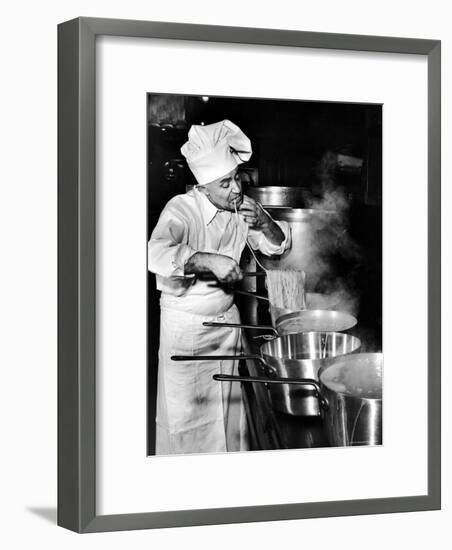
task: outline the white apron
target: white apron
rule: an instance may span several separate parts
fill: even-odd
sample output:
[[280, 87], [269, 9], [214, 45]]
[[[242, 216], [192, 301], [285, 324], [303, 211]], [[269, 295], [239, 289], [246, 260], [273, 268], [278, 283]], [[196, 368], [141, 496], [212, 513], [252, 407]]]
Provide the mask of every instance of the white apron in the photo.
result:
[[156, 427], [156, 454], [169, 454], [244, 451], [248, 449], [246, 420], [239, 383], [219, 382], [212, 379], [214, 373], [237, 374], [238, 362], [229, 360], [193, 362], [176, 362], [169, 359], [173, 355], [235, 355], [241, 351], [241, 329], [233, 328], [205, 327], [201, 324], [205, 321], [228, 322], [239, 323], [241, 318], [235, 305], [223, 314], [211, 315], [198, 315], [183, 311], [161, 306], [161, 318], [157, 404]]

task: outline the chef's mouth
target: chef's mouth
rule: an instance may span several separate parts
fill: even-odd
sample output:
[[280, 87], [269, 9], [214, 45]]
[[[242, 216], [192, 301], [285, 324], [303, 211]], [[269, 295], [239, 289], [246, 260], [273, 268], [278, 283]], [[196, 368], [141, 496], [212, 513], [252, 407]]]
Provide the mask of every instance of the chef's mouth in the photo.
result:
[[241, 195], [231, 200], [231, 203], [238, 207], [240, 206], [243, 200], [243, 196]]

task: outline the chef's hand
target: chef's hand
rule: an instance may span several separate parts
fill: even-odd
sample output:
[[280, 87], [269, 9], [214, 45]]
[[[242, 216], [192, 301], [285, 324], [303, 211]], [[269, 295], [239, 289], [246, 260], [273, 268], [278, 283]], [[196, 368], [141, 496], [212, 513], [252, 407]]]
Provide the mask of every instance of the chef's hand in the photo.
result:
[[261, 231], [270, 242], [278, 246], [284, 241], [285, 236], [279, 225], [275, 223], [271, 217], [263, 208], [259, 203], [250, 197], [244, 195], [243, 201], [238, 213], [243, 216], [251, 229]]
[[262, 230], [266, 229], [271, 222], [272, 221], [270, 217], [259, 203], [252, 198], [245, 195], [243, 197], [243, 201], [238, 211], [239, 214], [243, 216], [244, 219], [252, 229]]
[[187, 275], [194, 274], [199, 276], [214, 275], [217, 280], [222, 283], [232, 284], [239, 281], [243, 278], [242, 272], [239, 266], [235, 260], [228, 256], [213, 253], [201, 252], [196, 252], [186, 261], [183, 272]]
[[227, 256], [223, 255], [212, 255], [210, 264], [210, 268], [212, 272], [218, 280], [219, 282], [223, 283], [232, 284], [239, 281], [243, 279], [243, 275], [241, 270], [237, 262], [233, 259]]

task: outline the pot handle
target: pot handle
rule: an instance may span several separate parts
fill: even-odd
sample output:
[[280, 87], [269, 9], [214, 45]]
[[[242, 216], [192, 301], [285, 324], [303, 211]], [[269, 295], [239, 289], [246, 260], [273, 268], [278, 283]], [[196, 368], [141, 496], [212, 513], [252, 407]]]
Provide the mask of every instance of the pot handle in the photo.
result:
[[262, 340], [265, 342], [270, 341], [272, 341], [279, 337], [275, 334], [264, 334], [266, 335], [261, 335], [253, 336], [252, 339], [257, 341]]
[[304, 386], [314, 386], [320, 404], [324, 409], [328, 409], [329, 408], [329, 404], [327, 399], [322, 394], [319, 383], [315, 380], [311, 379], [303, 379], [298, 382], [298, 384]]
[[273, 378], [254, 376], [241, 376], [218, 374], [213, 375], [213, 379], [217, 381], [232, 381], [253, 383], [276, 384], [290, 384], [313, 387], [315, 388], [321, 407], [328, 408], [328, 402], [325, 397], [321, 394], [321, 390], [319, 384], [316, 380], [310, 379], [282, 378], [277, 377]]
[[269, 302], [269, 298], [265, 296], [243, 290], [240, 290], [236, 289], [233, 291], [235, 295], [236, 294], [247, 296], [260, 300], [264, 301]]
[[262, 358], [258, 355], [197, 355], [193, 356], [185, 355], [175, 355], [171, 356], [171, 360], [176, 361], [194, 361], [217, 360], [238, 360], [242, 359], [247, 360], [257, 360], [263, 363]]
[[203, 322], [203, 326], [212, 327], [224, 327], [241, 328], [245, 328], [271, 331], [276, 335], [274, 336], [279, 336], [278, 332], [274, 327], [270, 326], [251, 325], [232, 323], [205, 322]]

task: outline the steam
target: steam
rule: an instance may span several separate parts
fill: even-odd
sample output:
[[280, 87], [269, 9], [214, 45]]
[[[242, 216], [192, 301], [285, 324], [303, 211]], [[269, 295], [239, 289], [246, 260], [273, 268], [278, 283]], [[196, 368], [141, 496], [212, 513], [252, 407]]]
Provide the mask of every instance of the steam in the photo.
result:
[[337, 163], [337, 155], [329, 152], [322, 157], [317, 168], [318, 182], [315, 195], [308, 202], [307, 207], [317, 212], [313, 217], [313, 237], [308, 244], [309, 248], [310, 266], [305, 268], [308, 288], [322, 294], [327, 300], [328, 308], [348, 312], [356, 316], [359, 312], [359, 303], [360, 299], [352, 267], [362, 260], [362, 252], [359, 245], [354, 241], [349, 232], [349, 218], [351, 198], [347, 193], [345, 188], [337, 185], [335, 175]]

